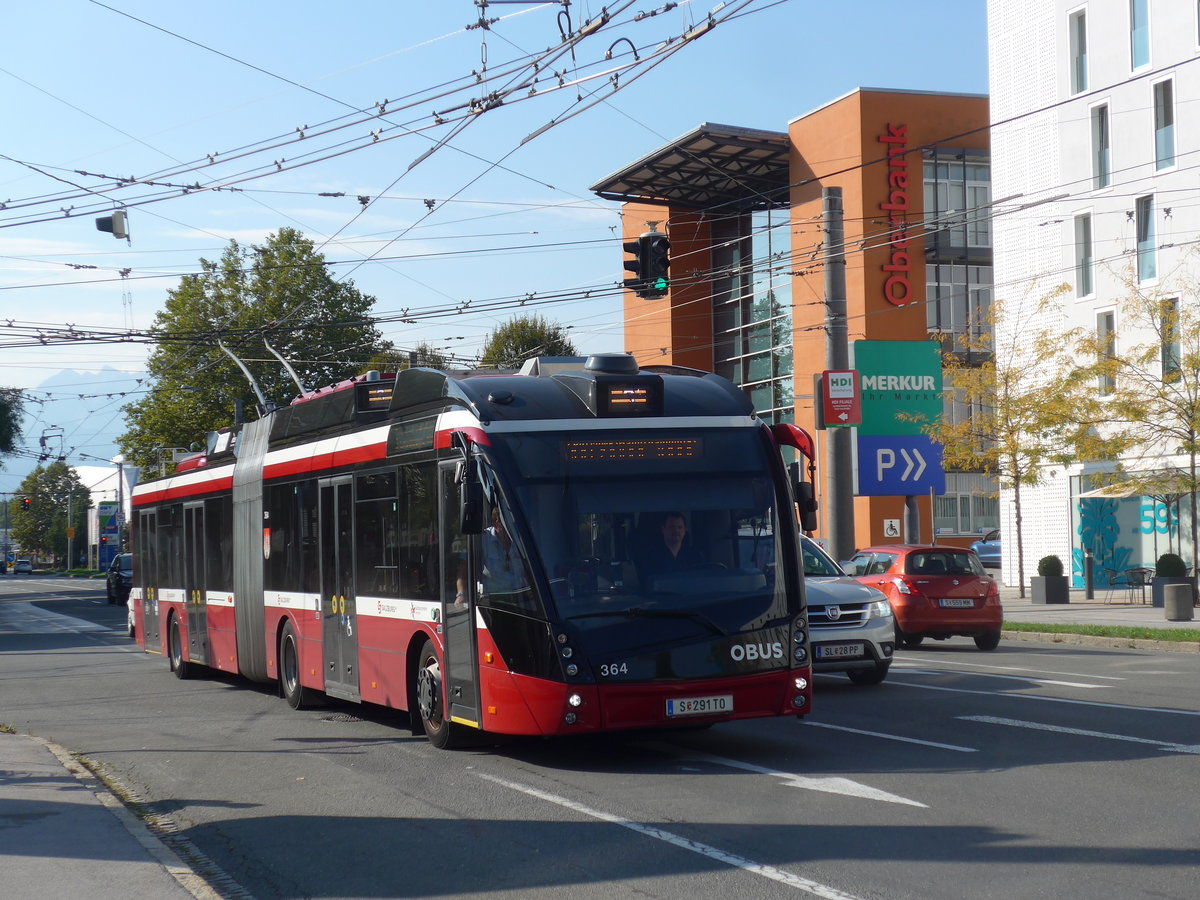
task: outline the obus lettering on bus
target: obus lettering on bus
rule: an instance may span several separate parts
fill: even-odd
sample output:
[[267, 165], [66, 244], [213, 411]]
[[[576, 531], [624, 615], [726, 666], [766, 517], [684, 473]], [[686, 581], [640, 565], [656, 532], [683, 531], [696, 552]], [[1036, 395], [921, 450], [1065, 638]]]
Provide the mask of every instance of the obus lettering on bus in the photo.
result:
[[767, 644], [756, 643], [752, 644], [734, 644], [730, 649], [731, 658], [735, 661], [748, 661], [778, 659], [784, 659], [784, 650], [781, 642], [774, 642]]

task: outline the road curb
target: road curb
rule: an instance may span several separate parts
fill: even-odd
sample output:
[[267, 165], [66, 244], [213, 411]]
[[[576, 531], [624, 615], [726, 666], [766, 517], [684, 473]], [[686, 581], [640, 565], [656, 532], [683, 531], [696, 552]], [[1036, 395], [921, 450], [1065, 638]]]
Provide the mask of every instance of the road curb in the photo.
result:
[[1128, 649], [1136, 649], [1169, 652], [1181, 652], [1200, 653], [1200, 642], [1172, 641], [1087, 635], [1049, 631], [1036, 632], [1003, 630], [1002, 640], [1106, 647]]
[[197, 900], [224, 900], [223, 895], [215, 890], [208, 881], [188, 864], [151, 829], [128, 809], [121, 799], [114, 794], [100, 778], [62, 746], [36, 735], [27, 735], [34, 741], [42, 745], [54, 755], [69, 773], [97, 798], [101, 805], [115, 816], [125, 828], [162, 868]]

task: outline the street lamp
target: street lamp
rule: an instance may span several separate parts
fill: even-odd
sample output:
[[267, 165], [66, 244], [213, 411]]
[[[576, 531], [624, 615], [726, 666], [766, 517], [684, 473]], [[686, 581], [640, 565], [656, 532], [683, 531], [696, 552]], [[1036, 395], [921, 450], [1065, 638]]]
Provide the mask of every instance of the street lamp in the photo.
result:
[[111, 462], [117, 466], [118, 472], [116, 497], [117, 495], [117, 511], [116, 515], [117, 527], [117, 553], [123, 552], [123, 536], [125, 516], [124, 511], [124, 488], [123, 465], [126, 459], [121, 453], [112, 458]]

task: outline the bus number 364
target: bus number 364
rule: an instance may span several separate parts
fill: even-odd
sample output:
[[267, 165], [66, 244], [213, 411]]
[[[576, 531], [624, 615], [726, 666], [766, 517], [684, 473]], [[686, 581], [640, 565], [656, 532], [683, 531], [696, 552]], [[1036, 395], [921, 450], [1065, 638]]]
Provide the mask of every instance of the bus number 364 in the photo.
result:
[[624, 662], [619, 663], [605, 664], [600, 665], [600, 673], [601, 677], [608, 677], [628, 674], [627, 664]]

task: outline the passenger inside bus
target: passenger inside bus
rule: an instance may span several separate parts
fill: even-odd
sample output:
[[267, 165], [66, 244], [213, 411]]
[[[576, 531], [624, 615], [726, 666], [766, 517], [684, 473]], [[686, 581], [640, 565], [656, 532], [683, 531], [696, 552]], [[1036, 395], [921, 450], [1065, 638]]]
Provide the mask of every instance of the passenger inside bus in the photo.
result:
[[491, 525], [482, 534], [484, 591], [490, 594], [515, 592], [527, 588], [529, 583], [522, 555], [508, 532], [498, 507], [491, 506]]

